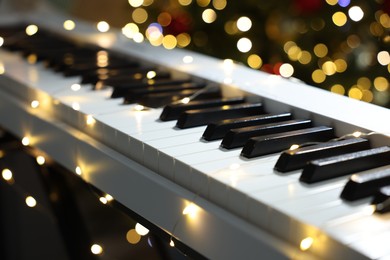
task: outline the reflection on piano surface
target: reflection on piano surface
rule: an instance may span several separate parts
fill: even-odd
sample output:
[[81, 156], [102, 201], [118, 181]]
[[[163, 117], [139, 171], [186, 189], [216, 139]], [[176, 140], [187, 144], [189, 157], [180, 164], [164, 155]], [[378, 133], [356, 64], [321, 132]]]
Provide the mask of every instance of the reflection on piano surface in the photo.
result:
[[0, 125], [32, 147], [43, 151], [52, 159], [125, 207], [139, 215], [151, 224], [163, 230], [177, 243], [182, 243], [204, 257], [215, 259], [259, 259], [296, 259], [389, 259], [390, 224], [389, 205], [390, 166], [389, 110], [315, 89], [298, 82], [248, 69], [228, 61], [221, 61], [183, 50], [166, 50], [129, 41], [113, 30], [102, 34], [89, 24], [78, 22], [74, 30], [68, 31], [62, 27], [67, 17], [43, 8], [25, 17], [4, 17], [1, 22], [0, 77], [1, 94]]

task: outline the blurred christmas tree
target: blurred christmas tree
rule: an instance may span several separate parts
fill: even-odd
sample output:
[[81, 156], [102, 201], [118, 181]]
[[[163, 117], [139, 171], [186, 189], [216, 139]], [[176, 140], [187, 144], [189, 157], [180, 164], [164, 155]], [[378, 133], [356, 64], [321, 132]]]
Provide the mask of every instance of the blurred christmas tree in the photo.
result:
[[167, 0], [163, 1], [143, 0], [129, 0], [123, 3], [123, 10], [129, 10], [131, 14], [130, 21], [127, 15], [126, 25], [122, 24], [124, 34], [137, 41], [143, 41], [145, 37], [153, 45], [162, 45], [166, 48], [182, 47], [225, 59], [229, 58], [253, 68], [288, 77], [295, 77], [309, 84], [357, 99], [387, 107], [390, 107], [390, 89], [389, 85], [390, 63], [389, 47], [390, 43], [390, 0], [281, 0], [277, 1], [261, 0], [244, 0], [240, 1], [226, 0]]

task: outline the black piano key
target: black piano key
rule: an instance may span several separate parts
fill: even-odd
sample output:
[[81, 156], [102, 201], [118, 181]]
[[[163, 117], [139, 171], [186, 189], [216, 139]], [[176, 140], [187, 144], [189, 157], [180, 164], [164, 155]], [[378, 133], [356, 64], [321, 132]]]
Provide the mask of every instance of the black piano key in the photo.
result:
[[228, 130], [244, 127], [264, 124], [276, 122], [285, 121], [292, 119], [291, 113], [284, 113], [280, 114], [268, 114], [239, 118], [220, 120], [220, 121], [208, 124], [208, 125], [203, 134], [202, 139], [209, 141], [221, 139], [230, 131]]
[[124, 103], [127, 104], [134, 103], [140, 100], [144, 97], [147, 98], [148, 95], [151, 95], [161, 93], [173, 93], [181, 91], [190, 90], [199, 90], [205, 87], [205, 84], [203, 83], [189, 82], [191, 83], [186, 83], [178, 85], [172, 85], [162, 86], [156, 87], [152, 86], [144, 88], [129, 89], [127, 93], [124, 97]]
[[376, 148], [350, 153], [311, 161], [307, 166], [305, 166], [300, 177], [300, 181], [307, 183], [313, 183], [350, 174], [374, 168], [390, 164], [390, 147], [386, 146]]
[[234, 118], [252, 115], [257, 115], [263, 113], [263, 108], [262, 104], [258, 103], [251, 104], [245, 103], [247, 104], [228, 105], [217, 107], [203, 109], [193, 110], [188, 110], [181, 114], [177, 122], [176, 126], [183, 129], [193, 127], [209, 124], [211, 122], [223, 119], [230, 118]]
[[244, 146], [249, 139], [253, 137], [291, 131], [301, 129], [308, 128], [312, 126], [311, 120], [290, 120], [286, 121], [261, 125], [245, 127], [241, 128], [233, 129], [228, 132], [223, 139], [221, 144], [222, 148], [231, 149]]
[[146, 80], [139, 82], [133, 82], [126, 84], [113, 86], [113, 91], [111, 97], [112, 98], [116, 98], [123, 97], [127, 94], [129, 89], [140, 88], [144, 88], [153, 86], [155, 87], [171, 85], [179, 85], [188, 83], [193, 81], [190, 79], [169, 79], [155, 80], [151, 79], [153, 80]]
[[375, 212], [383, 214], [385, 213], [389, 213], [390, 211], [390, 186], [387, 186], [380, 188], [378, 192], [375, 195], [372, 204], [375, 205]]
[[186, 97], [188, 97], [196, 94], [198, 99], [215, 99], [223, 97], [220, 88], [213, 88], [203, 92], [200, 90], [184, 90], [177, 92], [159, 93], [147, 95], [141, 98], [137, 103], [148, 107], [157, 108], [162, 107], [168, 104], [180, 101], [181, 100]]
[[298, 130], [275, 134], [267, 135], [259, 137], [255, 137], [248, 140], [246, 144], [245, 144], [241, 153], [242, 157], [251, 158], [278, 152], [280, 152], [289, 148], [294, 144], [300, 144], [308, 142], [324, 142], [334, 138], [334, 132], [332, 128], [324, 126], [320, 126], [311, 128]]
[[300, 148], [292, 150], [287, 150], [282, 153], [275, 165], [275, 169], [280, 172], [286, 172], [302, 168], [306, 165], [309, 161], [332, 156], [337, 155], [363, 150], [369, 149], [370, 145], [368, 140], [360, 138], [352, 138], [350, 139], [321, 143], [319, 144]]
[[171, 74], [168, 72], [156, 72], [153, 78], [148, 79], [147, 75], [150, 70], [146, 71], [140, 68], [124, 68], [122, 73], [122, 71], [116, 75], [102, 74], [98, 75], [100, 79], [94, 84], [99, 84], [101, 85], [114, 87], [118, 86], [120, 87], [126, 85], [142, 82], [144, 82], [147, 80], [167, 80], [171, 78]]
[[184, 111], [198, 109], [214, 107], [226, 105], [240, 104], [245, 102], [245, 98], [241, 97], [234, 98], [213, 99], [205, 100], [196, 100], [185, 103], [180, 102], [178, 103], [166, 105], [163, 110], [160, 116], [160, 120], [163, 121], [177, 120], [179, 118], [180, 114], [184, 112]]
[[340, 197], [346, 200], [351, 201], [357, 200], [366, 197], [372, 196], [382, 187], [390, 185], [390, 166], [385, 168], [377, 168], [370, 170], [354, 174], [350, 177], [341, 194]]

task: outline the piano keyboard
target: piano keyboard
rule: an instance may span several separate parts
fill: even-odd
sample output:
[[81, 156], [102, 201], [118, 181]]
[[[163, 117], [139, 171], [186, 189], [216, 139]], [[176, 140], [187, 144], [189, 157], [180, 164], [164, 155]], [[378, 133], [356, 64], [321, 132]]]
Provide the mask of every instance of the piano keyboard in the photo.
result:
[[[118, 201], [167, 231], [173, 236], [208, 258], [217, 259], [257, 258], [276, 259], [390, 259], [389, 175], [390, 165], [389, 110], [345, 98], [306, 86], [302, 83], [284, 79], [182, 50], [168, 51], [142, 44], [129, 43], [117, 33], [97, 33], [90, 25], [81, 23], [73, 32], [59, 30], [64, 17], [39, 11], [27, 18], [26, 22], [42, 25], [35, 36], [25, 36], [24, 26], [7, 31], [11, 23], [3, 21], [0, 34], [4, 39], [4, 46], [0, 50], [0, 67], [4, 71], [0, 76], [1, 105], [0, 120], [2, 127], [21, 137], [29, 137], [31, 145], [40, 149], [72, 171], [79, 167], [83, 179], [111, 195]], [[193, 223], [182, 216], [183, 207], [191, 201], [200, 207], [199, 219]], [[369, 192], [356, 199], [347, 189], [368, 191], [363, 185], [376, 186]], [[348, 135], [357, 131], [374, 134], [357, 138]], [[100, 54], [106, 66], [104, 72], [96, 63]], [[214, 130], [219, 128], [225, 132], [214, 138]], [[291, 144], [305, 145], [295, 150], [290, 149]], [[47, 26], [42, 17], [54, 21]], [[60, 52], [71, 52], [66, 57], [60, 56]], [[185, 57], [191, 57], [193, 62], [187, 63]], [[239, 128], [232, 128], [233, 123], [240, 124]], [[373, 200], [378, 209], [374, 213]], [[306, 249], [304, 241], [311, 241]], [[175, 108], [180, 111], [173, 116]], [[95, 76], [100, 71], [100, 78]]]

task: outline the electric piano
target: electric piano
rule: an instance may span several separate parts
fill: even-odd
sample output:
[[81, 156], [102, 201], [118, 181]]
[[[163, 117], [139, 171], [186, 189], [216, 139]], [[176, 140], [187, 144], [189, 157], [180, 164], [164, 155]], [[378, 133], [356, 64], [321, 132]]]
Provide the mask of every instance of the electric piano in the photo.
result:
[[[0, 83], [0, 126], [40, 150], [58, 163], [171, 235], [174, 241], [179, 241], [209, 259], [390, 259], [389, 173], [390, 169], [390, 113], [388, 109], [357, 101], [306, 85], [300, 81], [256, 71], [230, 61], [223, 61], [181, 49], [169, 50], [131, 41], [114, 29], [103, 33], [90, 24], [80, 21], [72, 32], [62, 28], [68, 17], [47, 7], [42, 7], [26, 14], [1, 14]], [[109, 55], [112, 62], [101, 75], [96, 67], [83, 68], [87, 56], [94, 56], [102, 54], [103, 64]], [[64, 59], [58, 52], [65, 53], [76, 46], [82, 49], [73, 51], [68, 68], [64, 70], [56, 60]], [[360, 189], [359, 180], [376, 188], [355, 199], [353, 182]], [[23, 31], [29, 25], [37, 25], [37, 35], [27, 36]], [[144, 88], [130, 88], [143, 77]], [[194, 212], [183, 216], [183, 210], [190, 204]], [[355, 148], [340, 151], [341, 147], [357, 144]], [[296, 151], [289, 147], [292, 143], [300, 146]], [[110, 74], [123, 74], [110, 81]], [[160, 82], [166, 91], [156, 91]], [[260, 126], [249, 121], [264, 120]], [[210, 103], [219, 101], [219, 107]], [[217, 130], [224, 131], [218, 137]], [[146, 87], [152, 91], [145, 94]]]

